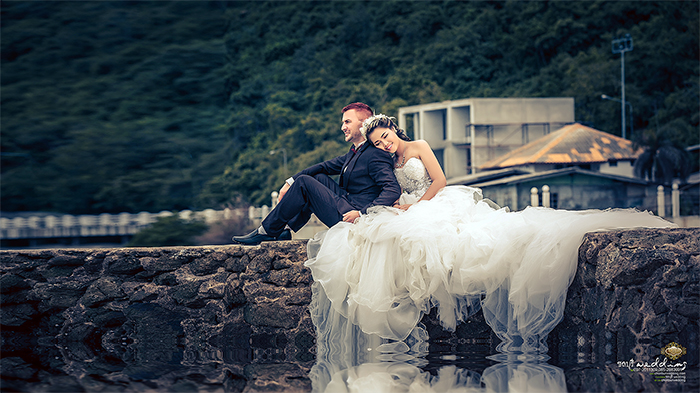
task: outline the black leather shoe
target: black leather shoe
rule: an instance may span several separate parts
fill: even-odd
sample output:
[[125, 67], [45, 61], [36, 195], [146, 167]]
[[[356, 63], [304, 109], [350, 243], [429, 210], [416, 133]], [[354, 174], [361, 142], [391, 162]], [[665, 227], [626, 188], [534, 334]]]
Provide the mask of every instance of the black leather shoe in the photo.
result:
[[260, 234], [257, 229], [252, 232], [244, 236], [235, 236], [231, 239], [234, 241], [246, 245], [257, 245], [265, 241], [278, 241], [291, 240], [292, 238], [291, 231], [288, 229], [283, 230], [277, 237], [261, 234]]
[[246, 245], [257, 245], [264, 241], [273, 241], [278, 239], [275, 237], [264, 234], [260, 234], [256, 228], [254, 231], [244, 236], [236, 236], [232, 237], [232, 241]]
[[284, 241], [285, 240], [292, 240], [292, 235], [290, 230], [288, 229], [284, 229], [279, 236], [277, 236], [276, 240]]

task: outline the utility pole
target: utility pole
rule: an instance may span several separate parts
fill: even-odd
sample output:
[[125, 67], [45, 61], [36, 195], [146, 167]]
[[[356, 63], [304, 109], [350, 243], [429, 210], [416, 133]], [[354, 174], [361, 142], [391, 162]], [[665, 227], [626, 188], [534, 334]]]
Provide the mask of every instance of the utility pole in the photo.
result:
[[286, 180], [287, 174], [287, 154], [286, 149], [282, 148], [283, 149], [272, 150], [268, 153], [271, 155], [273, 155], [279, 152], [282, 152], [283, 154], [284, 170], [284, 176]]
[[[631, 138], [634, 133], [633, 122], [633, 107], [631, 103], [630, 102], [626, 102], [616, 98], [611, 97], [605, 94], [601, 94], [601, 99], [605, 100], [609, 100], [617, 102], [621, 102], [626, 104], [629, 105], [630, 113], [630, 136]], [[623, 137], [624, 139], [624, 135], [623, 133]]]
[[614, 54], [621, 53], [621, 125], [621, 135], [623, 139], [626, 139], [626, 126], [625, 105], [626, 101], [625, 96], [625, 69], [624, 54], [628, 51], [632, 51], [633, 47], [633, 41], [629, 33], [624, 36], [613, 40], [612, 43], [612, 51]]

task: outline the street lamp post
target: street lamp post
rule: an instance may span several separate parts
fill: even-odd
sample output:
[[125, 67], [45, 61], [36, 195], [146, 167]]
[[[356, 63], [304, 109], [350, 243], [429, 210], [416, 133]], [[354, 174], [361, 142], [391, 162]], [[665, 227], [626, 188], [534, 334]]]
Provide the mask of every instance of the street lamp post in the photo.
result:
[[612, 51], [614, 54], [621, 53], [621, 120], [622, 138], [626, 140], [625, 129], [626, 131], [625, 116], [625, 77], [624, 56], [625, 52], [633, 50], [633, 44], [632, 37], [628, 34], [620, 38], [612, 40]]
[[[627, 102], [621, 100], [616, 98], [611, 97], [605, 94], [601, 94], [601, 99], [624, 103], [624, 104], [629, 105], [630, 113], [630, 138], [632, 137], [633, 133], [633, 107], [631, 103], [627, 101]], [[625, 138], [625, 134], [623, 130], [622, 137]]]
[[282, 152], [283, 154], [284, 170], [284, 176], [286, 179], [287, 175], [287, 154], [286, 149], [279, 149], [275, 150], [271, 150], [268, 154], [273, 155], [279, 152]]

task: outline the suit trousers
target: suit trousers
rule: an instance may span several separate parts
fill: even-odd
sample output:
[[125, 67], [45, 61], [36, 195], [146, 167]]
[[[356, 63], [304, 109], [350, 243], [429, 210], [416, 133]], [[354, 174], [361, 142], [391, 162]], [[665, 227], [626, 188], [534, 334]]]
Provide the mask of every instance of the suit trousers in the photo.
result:
[[318, 174], [313, 176], [303, 175], [298, 176], [280, 201], [262, 222], [263, 227], [269, 236], [278, 236], [287, 224], [295, 232], [301, 229], [308, 221], [313, 212], [326, 226], [330, 227], [342, 220], [342, 215], [347, 212], [356, 209], [343, 197], [349, 194], [337, 184], [332, 178], [324, 174]]

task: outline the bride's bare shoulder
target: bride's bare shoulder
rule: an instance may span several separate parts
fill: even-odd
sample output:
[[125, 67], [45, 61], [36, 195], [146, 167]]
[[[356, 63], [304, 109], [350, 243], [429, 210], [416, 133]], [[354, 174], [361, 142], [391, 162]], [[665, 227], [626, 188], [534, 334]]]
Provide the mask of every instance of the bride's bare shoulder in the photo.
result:
[[431, 149], [430, 145], [424, 140], [417, 140], [413, 141], [407, 142], [407, 146], [412, 150], [418, 155], [422, 152], [430, 151]]

